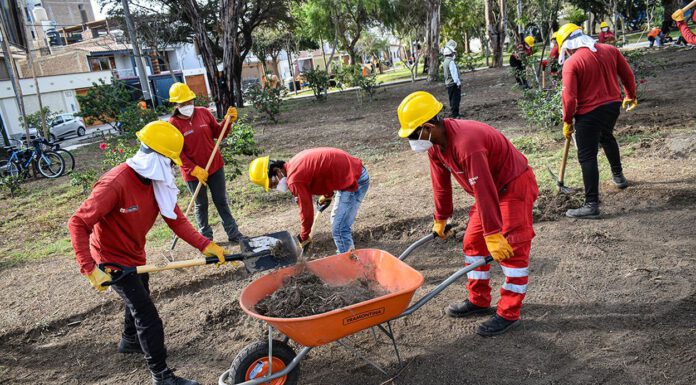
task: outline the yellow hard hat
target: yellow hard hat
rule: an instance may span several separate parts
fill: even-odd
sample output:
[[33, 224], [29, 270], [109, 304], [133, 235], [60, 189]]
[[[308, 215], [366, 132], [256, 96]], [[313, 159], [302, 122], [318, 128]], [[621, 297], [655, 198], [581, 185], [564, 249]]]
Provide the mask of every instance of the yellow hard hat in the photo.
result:
[[269, 165], [270, 157], [268, 156], [257, 158], [250, 163], [249, 168], [249, 177], [251, 182], [255, 184], [265, 188], [266, 191], [269, 191], [270, 180], [269, 175]]
[[533, 36], [528, 36], [524, 38], [524, 41], [529, 47], [533, 47], [535, 43], [535, 40]]
[[405, 138], [412, 134], [417, 128], [437, 115], [442, 110], [443, 106], [432, 94], [424, 91], [417, 91], [410, 94], [402, 100], [397, 110], [398, 117], [401, 127], [398, 133], [400, 137]]
[[564, 25], [558, 30], [556, 37], [557, 42], [559, 47], [562, 47], [565, 41], [570, 35], [571, 34], [577, 30], [583, 29], [579, 26], [572, 23], [569, 23]]
[[141, 142], [154, 151], [170, 159], [180, 167], [182, 163], [180, 156], [184, 143], [184, 138], [181, 132], [174, 126], [168, 122], [157, 120], [147, 124], [140, 130], [136, 132], [136, 135]]
[[608, 23], [603, 21], [600, 25], [600, 28], [609, 28], [609, 27]]
[[174, 103], [184, 103], [191, 100], [196, 98], [195, 93], [185, 84], [180, 82], [176, 82], [170, 87], [169, 92], [169, 102]]
[[552, 40], [555, 40], [557, 36], [557, 32], [553, 32], [553, 33], [551, 37]]

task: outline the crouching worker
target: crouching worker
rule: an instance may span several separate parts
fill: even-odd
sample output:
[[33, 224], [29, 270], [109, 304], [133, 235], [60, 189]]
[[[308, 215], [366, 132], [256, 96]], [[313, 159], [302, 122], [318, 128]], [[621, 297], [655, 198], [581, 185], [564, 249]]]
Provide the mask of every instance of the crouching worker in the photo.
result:
[[[142, 143], [139, 151], [131, 158], [104, 174], [95, 185], [90, 196], [70, 219], [68, 225], [77, 260], [81, 272], [98, 292], [106, 290], [102, 283], [110, 281], [112, 277], [96, 266], [105, 262], [117, 263], [126, 266], [137, 266], [146, 264], [145, 242], [146, 236], [160, 214], [175, 234], [207, 256], [217, 256], [223, 264], [225, 251], [219, 246], [196, 232], [177, 205], [177, 189], [171, 167], [171, 162], [181, 166], [180, 154], [184, 143], [183, 135], [168, 122], [156, 121], [145, 125], [136, 135]], [[140, 353], [144, 355], [155, 385], [197, 385], [197, 382], [177, 377], [167, 365], [163, 323], [151, 298], [147, 274], [128, 276], [112, 286], [125, 303], [124, 327], [118, 349], [120, 353]]]
[[318, 206], [329, 205], [335, 192], [335, 198], [331, 215], [332, 231], [333, 237], [338, 253], [343, 253], [355, 248], [352, 235], [352, 226], [369, 187], [369, 176], [361, 160], [339, 149], [331, 148], [316, 148], [302, 151], [286, 162], [279, 160], [271, 160], [267, 157], [256, 158], [250, 165], [249, 174], [251, 182], [264, 187], [267, 192], [270, 188], [282, 192], [290, 191], [297, 200], [300, 211], [301, 231], [298, 237], [304, 249], [312, 242], [310, 235], [314, 220], [313, 195], [319, 196]]
[[[481, 122], [455, 119], [443, 119], [438, 115], [443, 105], [430, 94], [422, 91], [409, 94], [398, 107], [398, 116], [401, 127], [398, 133], [401, 138], [408, 138], [412, 149], [417, 152], [428, 152], [435, 208], [433, 229], [441, 238], [445, 238], [445, 226], [453, 211], [452, 176], [464, 190], [475, 198], [475, 203], [470, 209], [469, 220], [463, 242], [466, 266], [481, 260], [489, 255], [500, 264], [506, 278], [501, 290], [496, 314], [478, 327], [477, 334], [486, 337], [501, 334], [519, 324], [521, 306], [527, 290], [529, 256], [533, 237], [532, 216], [533, 205], [538, 196], [538, 188], [534, 174], [526, 159], [502, 133]], [[469, 295], [467, 300], [449, 305], [445, 312], [451, 317], [464, 317], [490, 312], [491, 298], [490, 265], [486, 264], [469, 273], [467, 287]]]

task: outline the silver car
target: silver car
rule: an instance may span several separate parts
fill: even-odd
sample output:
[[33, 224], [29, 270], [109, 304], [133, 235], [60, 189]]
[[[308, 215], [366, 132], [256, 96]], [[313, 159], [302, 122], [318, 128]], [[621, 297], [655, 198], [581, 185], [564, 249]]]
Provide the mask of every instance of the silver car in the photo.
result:
[[[86, 131], [84, 121], [80, 118], [68, 113], [58, 114], [53, 120], [49, 122], [50, 126], [49, 135], [49, 140], [53, 142], [71, 135], [84, 136]], [[24, 132], [13, 135], [13, 138], [24, 141], [26, 136]], [[37, 134], [37, 130], [30, 126], [29, 131], [31, 139], [35, 138]]]

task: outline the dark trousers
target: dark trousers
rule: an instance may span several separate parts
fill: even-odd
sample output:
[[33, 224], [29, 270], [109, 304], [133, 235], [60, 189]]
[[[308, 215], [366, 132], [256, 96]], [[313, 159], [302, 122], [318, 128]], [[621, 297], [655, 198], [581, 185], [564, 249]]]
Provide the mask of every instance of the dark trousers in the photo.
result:
[[524, 88], [528, 88], [528, 85], [525, 74], [525, 70], [526, 68], [523, 62], [516, 57], [515, 56], [511, 56], [509, 61], [510, 65], [513, 69], [516, 80], [518, 84]]
[[[195, 201], [196, 218], [200, 233], [207, 238], [213, 240], [213, 231], [209, 224], [208, 217], [208, 199], [207, 192], [209, 188], [213, 202], [222, 221], [224, 229], [230, 241], [236, 241], [241, 235], [235, 220], [232, 215], [229, 207], [226, 192], [224, 167], [210, 175], [207, 181], [207, 187], [203, 185]], [[187, 183], [189, 190], [193, 193], [198, 185], [198, 181], [191, 181]]]
[[459, 109], [461, 97], [461, 87], [456, 84], [452, 84], [447, 86], [447, 90], [449, 98], [449, 102], [451, 111], [451, 115], [454, 119], [459, 116]]
[[578, 158], [582, 171], [585, 190], [585, 199], [587, 203], [599, 203], [599, 174], [597, 157], [600, 144], [610, 164], [612, 173], [617, 175], [622, 173], [622, 168], [619, 147], [613, 133], [614, 127], [620, 113], [621, 102], [613, 102], [601, 106], [586, 114], [575, 116], [575, 137], [578, 149]]
[[132, 274], [112, 286], [125, 303], [124, 325], [122, 338], [129, 341], [139, 341], [149, 368], [152, 373], [159, 373], [167, 368], [166, 360], [167, 354], [164, 342], [164, 334], [163, 325], [156, 308], [150, 296], [149, 283], [149, 274]]

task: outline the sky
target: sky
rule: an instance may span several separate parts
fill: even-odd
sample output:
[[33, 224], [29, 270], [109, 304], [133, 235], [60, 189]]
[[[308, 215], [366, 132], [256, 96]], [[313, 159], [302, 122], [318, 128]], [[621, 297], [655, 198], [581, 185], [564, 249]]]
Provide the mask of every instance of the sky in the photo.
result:
[[100, 11], [100, 6], [97, 0], [91, 0], [91, 2], [95, 17], [95, 20], [100, 20], [105, 18], [105, 17]]

